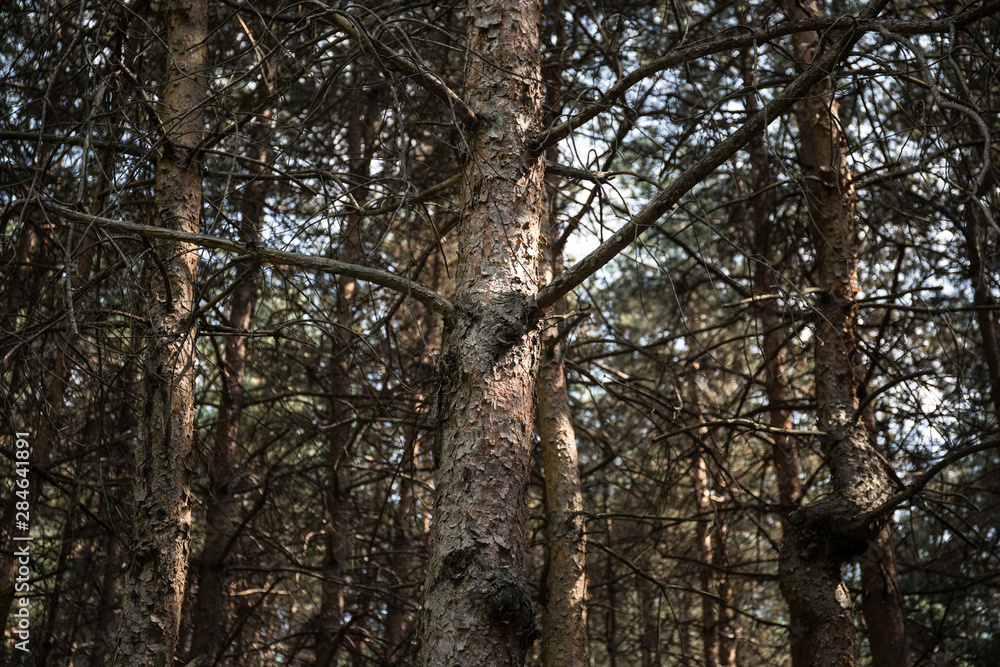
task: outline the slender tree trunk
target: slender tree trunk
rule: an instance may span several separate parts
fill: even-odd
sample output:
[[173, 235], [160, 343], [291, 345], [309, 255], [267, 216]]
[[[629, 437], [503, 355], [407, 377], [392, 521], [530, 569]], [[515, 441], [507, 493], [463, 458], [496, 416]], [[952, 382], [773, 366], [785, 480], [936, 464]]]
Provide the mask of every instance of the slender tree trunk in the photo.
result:
[[[142, 360], [143, 381], [138, 412], [139, 430], [135, 451], [134, 512], [123, 590], [122, 610], [112, 664], [123, 666], [171, 665], [175, 653], [188, 565], [191, 515], [190, 460], [193, 437], [194, 360], [196, 325], [194, 321], [197, 248], [189, 244], [159, 241], [153, 245], [149, 274], [148, 317], [151, 329]], [[155, 221], [158, 226], [190, 232], [199, 232], [202, 189], [200, 159], [195, 151], [205, 130], [202, 106], [206, 91], [202, 79], [207, 63], [207, 0], [165, 0], [162, 9], [165, 26], [166, 70], [162, 92], [164, 141], [155, 174]]]
[[[607, 589], [608, 602], [604, 613], [605, 641], [609, 667], [617, 667], [618, 647], [619, 643], [617, 611], [618, 599], [614, 563], [611, 553], [607, 551], [605, 558], [604, 578]], [[611, 506], [608, 489], [604, 487], [603, 510], [607, 517], [605, 521], [605, 536], [606, 544], [614, 544], [612, 537], [614, 523], [611, 514]]]
[[[66, 596], [64, 590], [64, 580], [71, 551], [76, 544], [72, 536], [74, 517], [76, 506], [72, 505], [68, 509], [65, 515], [65, 522], [62, 528], [61, 542], [52, 584], [50, 601], [45, 610], [45, 623], [38, 643], [36, 663], [38, 667], [46, 667], [51, 663], [55, 647], [56, 633], [55, 628], [60, 619], [60, 607]], [[87, 553], [86, 560], [92, 563], [95, 556], [93, 544], [88, 544], [84, 548]], [[72, 628], [68, 623], [64, 628]]]
[[121, 550], [119, 541], [113, 535], [109, 535], [106, 540], [107, 544], [106, 558], [102, 565], [104, 572], [102, 576], [97, 607], [97, 614], [93, 629], [93, 648], [88, 658], [88, 667], [99, 667], [105, 664], [105, 658], [110, 647], [109, 637], [114, 621], [115, 597], [116, 585], [118, 576]]
[[[699, 446], [694, 463], [694, 488], [699, 517], [696, 527], [696, 549], [700, 560], [699, 571], [699, 582], [701, 590], [701, 622], [702, 656], [704, 667], [719, 667], [720, 663], [719, 628], [716, 615], [716, 603], [714, 599], [716, 586], [713, 567], [714, 553], [711, 526], [713, 509], [712, 490], [710, 486], [705, 458]], [[708, 438], [707, 428], [702, 427], [698, 432], [700, 438]]]
[[861, 568], [862, 608], [868, 631], [873, 667], [909, 667], [911, 663], [908, 640], [905, 628], [905, 609], [898, 579], [898, 572], [892, 535], [891, 524], [886, 524], [871, 542], [860, 559]]
[[[239, 504], [236, 499], [237, 459], [247, 360], [248, 336], [257, 296], [258, 282], [256, 277], [259, 267], [249, 261], [237, 265], [235, 277], [237, 286], [232, 295], [228, 325], [233, 332], [224, 342], [224, 357], [221, 361], [221, 399], [213, 446], [213, 455], [209, 477], [204, 546], [198, 565], [197, 581], [198, 586], [191, 618], [192, 633], [191, 656], [205, 655], [211, 662], [225, 647], [221, 644], [228, 634], [230, 615], [227, 611], [228, 555], [237, 530]], [[245, 188], [240, 208], [241, 242], [248, 243], [259, 241], [265, 211], [266, 181], [253, 179]], [[269, 113], [265, 112], [251, 127], [256, 160], [266, 163], [268, 152], [262, 141], [270, 126]]]
[[468, 59], [465, 72], [470, 106], [480, 120], [468, 137], [469, 151], [464, 164], [465, 196], [454, 300], [458, 311], [446, 334], [439, 368], [438, 437], [435, 448], [436, 490], [422, 628], [421, 665], [520, 665], [537, 632], [534, 608], [524, 576], [527, 510], [526, 506], [534, 409], [537, 335], [526, 332], [530, 300], [537, 290], [540, 225], [543, 202], [543, 166], [541, 157], [526, 150], [530, 135], [539, 128], [541, 115], [539, 0], [470, 0], [467, 11]]
[[[703, 663], [707, 667], [728, 667], [735, 662], [735, 630], [728, 610], [731, 603], [732, 588], [728, 575], [718, 570], [724, 562], [726, 551], [726, 526], [719, 510], [724, 508], [724, 500], [716, 491], [716, 485], [709, 473], [708, 460], [705, 453], [712, 442], [712, 434], [707, 427], [701, 426], [695, 431], [697, 448], [693, 464], [693, 489], [699, 517], [695, 532], [697, 553], [700, 558], [699, 579], [701, 590], [701, 630]], [[698, 423], [704, 423], [701, 397], [692, 376], [689, 384], [690, 392], [689, 402], [694, 408]], [[692, 340], [692, 347], [697, 347]]]
[[[723, 571], [717, 574], [716, 593], [719, 599], [717, 618], [717, 632], [719, 652], [719, 663], [721, 667], [736, 667], [739, 632], [739, 627], [734, 617], [733, 608], [733, 601], [734, 591], [733, 580], [727, 572]], [[717, 568], [725, 568], [729, 566], [728, 555], [728, 525], [721, 519], [718, 523], [718, 536], [714, 544], [713, 562]]]
[[996, 302], [990, 289], [984, 264], [982, 248], [983, 236], [980, 220], [981, 212], [972, 204], [966, 204], [964, 219], [966, 224], [961, 226], [965, 243], [966, 257], [968, 261], [970, 279], [973, 289], [973, 304], [977, 306], [976, 317], [982, 340], [982, 352], [987, 367], [988, 389], [995, 416], [1000, 420], [1000, 346], [998, 342], [996, 320]]
[[[546, 603], [542, 635], [542, 662], [547, 667], [567, 667], [585, 665], [587, 660], [586, 605], [586, 540], [584, 532], [583, 504], [575, 434], [572, 422], [559, 326], [554, 324], [544, 329], [541, 339], [542, 349], [537, 382], [537, 422], [543, 461], [548, 539], [546, 590]], [[542, 281], [547, 283], [562, 270], [562, 253], [546, 244], [542, 258]], [[543, 236], [553, 242], [560, 236], [554, 210], [555, 186], [550, 186], [547, 193], [549, 202], [544, 220]], [[558, 313], [565, 312], [565, 300], [553, 309]]]
[[[323, 667], [334, 664], [337, 651], [344, 641], [342, 624], [345, 610], [345, 587], [350, 549], [350, 476], [347, 458], [352, 433], [353, 409], [350, 403], [351, 387], [349, 373], [351, 365], [351, 325], [354, 315], [357, 287], [357, 280], [342, 275], [339, 279], [335, 311], [336, 325], [332, 336], [329, 383], [331, 427], [328, 442], [328, 485], [324, 500], [328, 524], [326, 535], [326, 555], [322, 566], [323, 582], [321, 605], [316, 624], [316, 666]], [[349, 170], [354, 182], [364, 183], [370, 174], [365, 149], [372, 144], [366, 125], [360, 79], [355, 75], [348, 131]], [[340, 259], [348, 263], [357, 263], [361, 255], [361, 217], [356, 214], [347, 216], [347, 226]], [[363, 204], [367, 197], [367, 187], [363, 185], [353, 193], [354, 200]]]
[[[394, 511], [391, 544], [390, 569], [394, 577], [394, 585], [401, 586], [406, 580], [405, 574], [409, 566], [409, 554], [412, 542], [410, 525], [414, 502], [413, 490], [411, 480], [418, 441], [416, 432], [408, 434], [408, 445], [401, 468], [405, 471], [400, 483], [398, 492], [399, 498]], [[392, 593], [386, 603], [385, 638], [389, 665], [399, 664], [406, 652], [406, 641], [407, 625], [405, 611], [405, 600], [401, 591]]]
[[[392, 552], [390, 556], [390, 568], [400, 589], [398, 593], [393, 593], [387, 602], [386, 621], [386, 640], [389, 656], [388, 663], [392, 665], [403, 664], [413, 644], [411, 624], [407, 619], [406, 610], [407, 606], [402, 587], [410, 582], [410, 573], [413, 568], [414, 532], [414, 512], [416, 505], [414, 487], [423, 441], [421, 431], [414, 427], [406, 426], [405, 430], [408, 446], [401, 465], [402, 473], [398, 492], [399, 498], [394, 512], [392, 535]], [[420, 308], [422, 338], [428, 342], [436, 340], [439, 334], [437, 316], [429, 307]], [[430, 276], [427, 285], [436, 291], [440, 291], [443, 263], [442, 255], [435, 255], [431, 260]], [[430, 346], [424, 345], [420, 360], [420, 367], [429, 369], [434, 366]], [[426, 397], [421, 393], [414, 397], [418, 413], [425, 409]], [[414, 423], [422, 421], [418, 417]], [[426, 532], [426, 527], [422, 527], [422, 532]]]
[[659, 667], [662, 663], [660, 653], [660, 619], [657, 607], [657, 591], [654, 585], [647, 579], [639, 577], [636, 582], [641, 624], [640, 635], [641, 663], [643, 667]]
[[[816, 280], [821, 293], [816, 303], [815, 360], [815, 396], [823, 453], [833, 476], [834, 495], [809, 503], [792, 514], [787, 524], [780, 564], [780, 585], [797, 624], [792, 626], [792, 649], [798, 665], [852, 667], [855, 663], [855, 635], [852, 600], [840, 573], [845, 563], [862, 552], [882, 527], [848, 533], [845, 529], [859, 513], [873, 508], [889, 496], [891, 489], [885, 469], [869, 443], [867, 431], [858, 416], [855, 373], [856, 317], [858, 282], [854, 192], [848, 169], [832, 80], [826, 76], [796, 106], [805, 199], [807, 203], [816, 257]], [[793, 35], [794, 52], [799, 63], [812, 62], [820, 45], [819, 34], [810, 32]], [[792, 19], [821, 15], [816, 0], [788, 4]]]
[[[787, 339], [786, 330], [775, 295], [779, 292], [776, 265], [780, 258], [774, 246], [776, 240], [771, 197], [769, 160], [763, 138], [759, 135], [747, 144], [750, 166], [749, 183], [749, 237], [754, 259], [754, 289], [761, 300], [754, 305], [760, 333], [760, 347], [763, 354], [765, 395], [767, 400], [769, 426], [788, 432], [793, 428], [789, 403], [791, 395], [786, 374], [787, 355], [786, 351]], [[777, 432], [771, 435], [773, 443], [771, 449], [783, 529], [787, 530], [788, 517], [801, 501], [802, 491], [797, 446], [792, 436]], [[742, 74], [744, 85], [751, 90], [756, 86], [753, 55], [748, 51], [743, 53]], [[808, 647], [802, 642], [793, 642], [792, 667], [805, 667], [809, 664]], [[747, 113], [751, 116], [760, 110], [755, 92], [745, 96]], [[790, 627], [795, 628], [804, 626], [795, 609], [790, 609]]]

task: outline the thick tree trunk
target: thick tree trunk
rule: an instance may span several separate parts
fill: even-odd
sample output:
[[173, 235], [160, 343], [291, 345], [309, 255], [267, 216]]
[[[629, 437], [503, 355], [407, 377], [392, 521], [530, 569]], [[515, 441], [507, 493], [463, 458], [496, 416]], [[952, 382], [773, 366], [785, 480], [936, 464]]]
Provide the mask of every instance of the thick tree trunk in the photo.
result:
[[[546, 590], [546, 604], [542, 635], [542, 662], [547, 667], [568, 667], [586, 665], [586, 541], [584, 531], [583, 504], [575, 434], [572, 422], [566, 378], [558, 326], [553, 325], [543, 330], [537, 387], [537, 423], [543, 461], [548, 539]], [[546, 283], [562, 270], [562, 253], [553, 253], [552, 246], [546, 246], [543, 252], [543, 279]], [[544, 237], [553, 241], [560, 235], [551, 202], [545, 217]], [[556, 306], [556, 312], [564, 311], [564, 301]], [[554, 188], [549, 191], [550, 203], [555, 194]]]
[[436, 479], [435, 508], [421, 632], [423, 665], [520, 665], [537, 632], [534, 609], [523, 573], [526, 543], [526, 500], [533, 430], [537, 335], [527, 332], [529, 301], [537, 290], [540, 219], [543, 208], [543, 163], [526, 148], [532, 132], [538, 129], [541, 116], [539, 0], [470, 0], [467, 14], [468, 50], [466, 77], [470, 105], [480, 120], [468, 136], [469, 152], [464, 165], [465, 197], [454, 301], [458, 311], [446, 334], [439, 368], [438, 437], [435, 449]]
[[[815, 397], [824, 455], [832, 474], [835, 494], [810, 503], [793, 513], [787, 523], [780, 565], [780, 583], [796, 624], [792, 626], [792, 649], [796, 666], [853, 666], [855, 662], [855, 636], [852, 601], [840, 573], [844, 563], [861, 553], [882, 527], [849, 533], [844, 528], [861, 512], [872, 509], [889, 496], [891, 489], [885, 469], [869, 443], [868, 434], [857, 413], [855, 365], [856, 315], [858, 285], [854, 190], [850, 180], [832, 80], [826, 76], [796, 106], [805, 199], [807, 203], [816, 257], [816, 281], [821, 293], [816, 303], [815, 360]], [[793, 36], [794, 52], [799, 63], [809, 63], [818, 55], [819, 35], [810, 31]], [[788, 4], [792, 19], [821, 15], [816, 0]]]
[[[120, 666], [171, 665], [175, 652], [188, 565], [191, 515], [190, 460], [193, 437], [194, 358], [196, 325], [194, 321], [197, 247], [184, 243], [156, 242], [148, 270], [151, 286], [148, 301], [148, 318], [151, 329], [142, 361], [143, 380], [138, 413], [139, 429], [135, 452], [134, 507], [128, 562], [124, 578], [122, 608], [113, 663]], [[165, 139], [156, 169], [154, 211], [156, 225], [187, 232], [199, 232], [202, 189], [200, 159], [195, 152], [204, 131], [202, 104], [206, 94], [202, 79], [207, 63], [207, 1], [166, 0], [162, 7], [165, 26], [166, 70], [162, 96]]]

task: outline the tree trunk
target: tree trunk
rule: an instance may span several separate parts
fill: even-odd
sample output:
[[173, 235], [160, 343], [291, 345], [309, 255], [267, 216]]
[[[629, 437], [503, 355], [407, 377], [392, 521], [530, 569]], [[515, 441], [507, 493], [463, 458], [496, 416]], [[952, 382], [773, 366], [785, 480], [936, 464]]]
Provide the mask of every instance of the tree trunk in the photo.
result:
[[871, 541], [861, 559], [862, 608], [868, 631], [873, 667], [908, 667], [912, 664], [909, 653], [909, 645], [905, 629], [905, 609], [898, 580], [898, 573], [892, 536], [891, 524], [885, 524], [875, 539]]
[[[542, 660], [545, 667], [566, 667], [586, 665], [586, 540], [584, 532], [583, 505], [575, 434], [572, 421], [558, 325], [546, 327], [542, 334], [542, 351], [539, 367], [537, 390], [537, 421], [544, 468], [545, 498], [548, 538], [546, 590], [546, 605], [542, 635]], [[561, 252], [553, 252], [553, 246], [547, 245], [543, 252], [543, 280], [547, 283], [562, 270]], [[552, 187], [549, 192], [550, 205], [547, 209], [545, 237], [553, 242], [560, 236], [551, 202], [556, 193]], [[558, 312], [565, 311], [563, 300], [554, 308]]]
[[[699, 582], [701, 590], [701, 622], [702, 656], [704, 667], [720, 667], [720, 654], [719, 627], [716, 615], [715, 582], [713, 561], [714, 553], [712, 535], [712, 515], [714, 510], [705, 457], [701, 446], [697, 446], [693, 468], [694, 476], [694, 489], [699, 518], [696, 527], [696, 547], [699, 560]], [[702, 427], [697, 432], [700, 439], [708, 438], [708, 428]]]
[[105, 665], [105, 658], [109, 649], [109, 636], [113, 628], [115, 604], [115, 594], [121, 554], [120, 542], [115, 536], [109, 535], [106, 540], [107, 546], [105, 561], [101, 565], [103, 571], [97, 604], [97, 613], [93, 628], [93, 647], [88, 658], [88, 667], [99, 667]]
[[[537, 424], [543, 461], [545, 490], [544, 497], [548, 537], [541, 648], [542, 662], [545, 667], [582, 665], [587, 663], [587, 615], [586, 542], [582, 495], [576, 440], [572, 419], [563, 357], [564, 349], [558, 323], [542, 330], [537, 392]], [[557, 221], [558, 176], [546, 176], [546, 207], [542, 221], [544, 242], [541, 258], [541, 281], [547, 283], [563, 271], [563, 255], [562, 232]], [[559, 66], [553, 60], [542, 71], [547, 84], [545, 106], [549, 114], [543, 119], [546, 126], [554, 121], [562, 106], [563, 88]], [[562, 0], [551, 0], [545, 12], [549, 17], [544, 40], [549, 43], [554, 39], [557, 49], [565, 49], [567, 37]], [[555, 163], [559, 160], [559, 150], [553, 146], [546, 153], [548, 162]], [[566, 311], [566, 300], [562, 299], [553, 308], [560, 315]]]
[[[345, 609], [345, 586], [350, 548], [350, 477], [347, 459], [349, 446], [353, 433], [351, 426], [354, 416], [350, 401], [351, 335], [358, 281], [348, 276], [339, 276], [335, 313], [336, 323], [332, 337], [329, 383], [331, 428], [328, 440], [328, 485], [324, 500], [327, 519], [326, 554], [322, 568], [323, 576], [322, 601], [316, 624], [316, 666], [323, 667], [334, 664], [336, 653], [343, 641], [343, 620]], [[355, 75], [355, 86], [350, 98], [352, 111], [348, 123], [348, 146], [349, 168], [353, 182], [364, 183], [369, 175], [368, 161], [364, 159], [366, 146], [370, 145], [361, 98], [361, 83]], [[352, 213], [346, 218], [346, 230], [340, 260], [349, 263], [357, 263], [361, 255], [360, 215]], [[363, 204], [367, 198], [366, 186], [362, 185], [353, 195], [354, 200]]]
[[[619, 647], [617, 608], [618, 610], [618, 587], [612, 584], [616, 578], [612, 553], [608, 550], [605, 554], [604, 566], [604, 579], [607, 586], [607, 605], [604, 611], [605, 642], [609, 667], [617, 667], [618, 645]], [[605, 536], [606, 544], [614, 544], [612, 537], [614, 524], [611, 514], [612, 508], [607, 487], [605, 487], [603, 497], [603, 511], [606, 515], [605, 524]], [[682, 654], [687, 655], [686, 651]]]
[[[891, 490], [887, 473], [868, 441], [868, 433], [858, 417], [855, 373], [856, 317], [858, 284], [854, 189], [850, 179], [832, 80], [827, 76], [813, 86], [811, 93], [795, 104], [803, 175], [802, 188], [806, 199], [816, 257], [815, 277], [821, 293], [816, 301], [815, 360], [815, 400], [824, 456], [832, 474], [834, 494], [810, 503], [793, 513], [787, 523], [780, 564], [780, 584], [797, 624], [792, 626], [792, 649], [796, 667], [854, 666], [855, 662], [855, 635], [852, 600], [840, 573], [844, 563], [861, 553], [882, 527], [849, 533], [845, 529], [859, 513], [872, 509], [888, 497]], [[805, 31], [792, 37], [797, 62], [808, 63], [818, 56], [819, 34]], [[817, 0], [788, 4], [792, 20], [821, 15]]]
[[[417, 499], [414, 488], [422, 446], [426, 432], [408, 424], [404, 429], [408, 445], [403, 457], [398, 494], [399, 498], [393, 516], [392, 539], [392, 551], [390, 557], [390, 569], [399, 592], [392, 592], [386, 603], [385, 633], [389, 665], [405, 664], [414, 643], [412, 625], [407, 618], [407, 602], [402, 592], [411, 580], [411, 573], [413, 569], [414, 535], [414, 514], [417, 507]], [[420, 309], [422, 338], [428, 342], [436, 340], [439, 334], [438, 316], [429, 308], [425, 306]], [[443, 269], [443, 258], [439, 253], [432, 257], [428, 285], [436, 291], [440, 291]], [[433, 360], [430, 347], [424, 344], [420, 358], [420, 368], [433, 369]], [[417, 394], [414, 398], [418, 415], [428, 406], [425, 395]], [[417, 529], [426, 535], [426, 526], [422, 525]], [[413, 424], [421, 423], [423, 419], [416, 417]]]
[[640, 621], [640, 635], [641, 663], [642, 667], [660, 667], [662, 663], [660, 652], [660, 622], [657, 598], [658, 591], [654, 584], [644, 577], [636, 577], [636, 582], [639, 612], [641, 616]]
[[[188, 564], [191, 514], [190, 460], [193, 437], [194, 360], [196, 325], [194, 321], [197, 248], [189, 243], [155, 242], [148, 271], [151, 285], [147, 313], [151, 329], [142, 361], [143, 376], [135, 457], [134, 504], [128, 563], [124, 577], [122, 610], [113, 660], [114, 665], [171, 665], [175, 651]], [[162, 8], [166, 30], [166, 73], [162, 91], [164, 140], [155, 173], [155, 221], [158, 226], [189, 232], [199, 232], [202, 189], [200, 159], [195, 151], [203, 135], [205, 87], [202, 81], [207, 63], [207, 0], [166, 0]]]
[[998, 342], [996, 320], [996, 302], [991, 291], [984, 265], [982, 248], [984, 236], [980, 222], [981, 213], [973, 203], [967, 203], [964, 207], [964, 225], [957, 225], [962, 229], [970, 279], [973, 289], [973, 303], [976, 307], [976, 318], [982, 340], [982, 352], [987, 368], [988, 390], [995, 416], [1000, 420], [1000, 346]]
[[541, 211], [543, 207], [543, 163], [526, 148], [531, 134], [539, 128], [541, 114], [539, 1], [470, 0], [467, 13], [468, 59], [465, 72], [470, 106], [479, 120], [468, 137], [469, 151], [464, 164], [465, 197], [454, 300], [457, 312], [446, 333], [439, 368], [438, 435], [435, 447], [436, 490], [422, 626], [421, 665], [520, 665], [537, 634], [534, 609], [523, 573], [526, 543], [527, 497], [534, 405], [537, 335], [526, 331], [531, 297], [536, 293]]
[[[260, 268], [250, 260], [238, 265], [235, 275], [237, 286], [232, 295], [228, 325], [234, 332], [224, 340], [224, 358], [220, 360], [221, 376], [221, 398], [213, 448], [213, 455], [209, 477], [204, 546], [198, 566], [198, 587], [191, 619], [192, 631], [191, 656], [205, 655], [211, 662], [225, 647], [221, 644], [227, 635], [230, 614], [226, 611], [228, 555], [237, 530], [239, 504], [236, 500], [237, 456], [247, 360], [248, 336], [258, 291], [257, 273]], [[245, 188], [241, 204], [241, 242], [248, 243], [259, 241], [265, 212], [266, 180], [251, 180]], [[256, 161], [266, 162], [269, 154], [262, 141], [266, 131], [270, 128], [269, 113], [264, 113], [250, 127]]]

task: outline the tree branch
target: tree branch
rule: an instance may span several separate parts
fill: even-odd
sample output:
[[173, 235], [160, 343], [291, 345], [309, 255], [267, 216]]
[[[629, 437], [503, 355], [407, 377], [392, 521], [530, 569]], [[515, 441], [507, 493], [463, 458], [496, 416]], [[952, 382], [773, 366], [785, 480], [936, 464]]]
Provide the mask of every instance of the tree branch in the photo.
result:
[[[370, 46], [384, 61], [405, 76], [411, 77], [433, 95], [447, 104], [454, 112], [459, 121], [466, 127], [470, 127], [478, 123], [478, 117], [459, 95], [450, 88], [445, 81], [422, 65], [416, 56], [397, 53], [368, 33], [348, 15], [332, 10], [329, 16], [333, 22], [351, 37]], [[312, 0], [313, 3], [326, 9], [331, 9], [317, 0]]]
[[[668, 69], [679, 66], [705, 56], [723, 52], [740, 50], [767, 42], [791, 34], [808, 31], [824, 31], [852, 17], [842, 15], [837, 17], [822, 17], [785, 23], [738, 35], [721, 37], [680, 49], [648, 63], [620, 79], [597, 100], [575, 116], [552, 128], [540, 137], [533, 150], [540, 152], [562, 140], [572, 132], [602, 113], [619, 101], [629, 89], [641, 81]], [[948, 31], [968, 24], [1000, 11], [1000, 0], [990, 0], [979, 7], [970, 9], [945, 19], [919, 21], [891, 19], [874, 19], [874, 13], [862, 15], [855, 20], [853, 28], [858, 34], [886, 29], [901, 34], [928, 34]]]
[[[808, 92], [815, 82], [826, 76], [849, 53], [861, 34], [856, 28], [857, 19], [841, 17], [841, 21], [846, 24], [845, 32], [829, 50], [811, 64], [775, 98], [743, 125], [665, 188], [626, 224], [585, 258], [564, 272], [536, 295], [536, 317], [605, 265], [627, 246], [637, 239], [644, 230], [656, 224], [663, 215], [676, 206], [680, 198], [701, 182], [718, 167], [765, 129], [769, 122], [792, 108], [799, 98]], [[862, 13], [861, 20], [872, 18], [889, 0], [875, 0]]]
[[868, 526], [883, 519], [900, 505], [916, 496], [933, 478], [951, 464], [967, 456], [980, 452], [1000, 447], [1000, 438], [995, 438], [953, 452], [947, 455], [918, 477], [902, 491], [892, 496], [877, 507], [861, 515], [853, 520], [847, 530], [847, 534], [866, 530]]
[[348, 276], [393, 290], [423, 303], [441, 314], [447, 321], [454, 315], [454, 306], [450, 301], [425, 286], [398, 275], [385, 271], [325, 258], [317, 257], [263, 247], [248, 247], [233, 241], [209, 235], [190, 233], [85, 214], [42, 199], [15, 201], [8, 209], [20, 206], [35, 206], [77, 224], [94, 225], [103, 229], [141, 236], [194, 244], [200, 247], [218, 249], [275, 265], [292, 266], [331, 274]]

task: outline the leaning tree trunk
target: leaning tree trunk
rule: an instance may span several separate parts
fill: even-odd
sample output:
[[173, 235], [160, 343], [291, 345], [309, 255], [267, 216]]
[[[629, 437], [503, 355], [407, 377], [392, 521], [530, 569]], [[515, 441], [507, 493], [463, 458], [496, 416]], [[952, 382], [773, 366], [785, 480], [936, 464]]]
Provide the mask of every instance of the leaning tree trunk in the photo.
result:
[[[188, 243], [162, 241], [154, 243], [148, 272], [150, 283], [147, 314], [150, 329], [142, 360], [143, 381], [138, 412], [139, 428], [135, 451], [134, 508], [128, 561], [124, 578], [122, 607], [113, 665], [171, 665], [175, 652], [188, 564], [191, 515], [190, 460], [193, 437], [194, 360], [196, 324], [193, 320], [198, 248]], [[207, 0], [165, 0], [162, 9], [165, 26], [166, 72], [161, 95], [164, 139], [155, 174], [154, 221], [158, 226], [188, 232], [199, 232], [202, 189], [200, 159], [196, 151], [204, 130], [203, 103], [206, 89], [202, 80], [207, 62]]]
[[537, 334], [526, 332], [530, 300], [536, 291], [541, 213], [543, 209], [543, 165], [540, 156], [528, 150], [531, 133], [539, 129], [541, 114], [539, 0], [469, 0], [467, 13], [468, 57], [466, 68], [467, 101], [479, 120], [470, 129], [464, 170], [465, 194], [454, 301], [457, 312], [446, 333], [439, 369], [438, 432], [435, 448], [436, 494], [421, 632], [421, 665], [520, 665], [537, 632], [534, 607], [523, 573], [526, 546], [527, 494], [534, 415], [535, 365], [538, 349]]
[[[856, 199], [846, 161], [846, 154], [831, 77], [823, 77], [796, 105], [804, 193], [810, 218], [816, 266], [815, 274], [820, 293], [816, 303], [815, 358], [815, 400], [824, 456], [832, 474], [834, 493], [794, 511], [787, 523], [780, 564], [780, 585], [797, 624], [792, 626], [792, 650], [796, 667], [846, 667], [855, 665], [855, 632], [852, 600], [841, 574], [843, 565], [861, 553], [882, 528], [878, 525], [856, 528], [853, 520], [861, 513], [876, 508], [891, 492], [887, 472], [871, 445], [865, 427], [859, 418], [855, 376], [856, 322], [858, 283], [855, 210]], [[813, 31], [793, 36], [795, 56], [803, 65], [815, 59], [821, 38]], [[820, 15], [817, 0], [789, 3], [792, 19]]]

